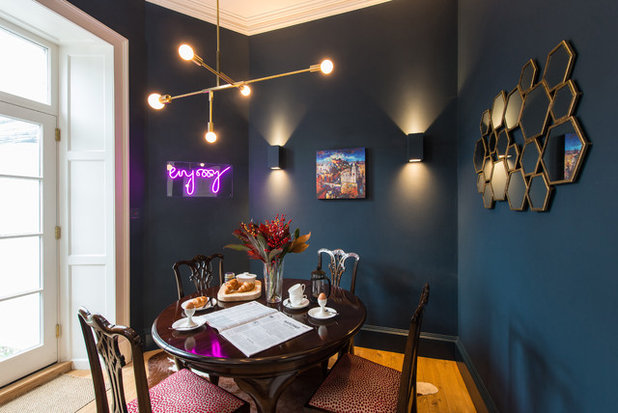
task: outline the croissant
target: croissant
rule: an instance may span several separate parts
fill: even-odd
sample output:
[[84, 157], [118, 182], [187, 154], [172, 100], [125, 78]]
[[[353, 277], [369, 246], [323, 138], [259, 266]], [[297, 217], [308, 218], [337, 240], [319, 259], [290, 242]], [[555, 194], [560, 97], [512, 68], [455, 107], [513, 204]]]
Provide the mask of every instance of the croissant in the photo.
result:
[[249, 282], [243, 282], [241, 286], [238, 288], [238, 292], [247, 292], [253, 290], [254, 286]]
[[188, 301], [186, 307], [190, 309], [191, 308], [198, 308], [202, 307], [206, 304], [207, 300], [207, 298], [203, 296], [200, 296]]
[[239, 288], [240, 286], [240, 284], [238, 280], [237, 279], [233, 279], [224, 284], [233, 290], [235, 290]]
[[234, 292], [235, 291], [231, 286], [227, 285], [226, 284], [224, 291], [225, 294], [230, 294]]

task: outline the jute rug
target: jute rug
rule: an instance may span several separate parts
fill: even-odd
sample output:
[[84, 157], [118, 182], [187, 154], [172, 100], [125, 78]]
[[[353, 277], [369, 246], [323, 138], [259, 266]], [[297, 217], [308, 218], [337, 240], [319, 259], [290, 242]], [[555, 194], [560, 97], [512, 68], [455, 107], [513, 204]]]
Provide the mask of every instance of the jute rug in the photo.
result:
[[[298, 376], [286, 389], [281, 396], [277, 404], [277, 412], [294, 413], [303, 411], [303, 406], [308, 400], [320, 384], [322, 380], [321, 368], [317, 367], [305, 372]], [[171, 374], [176, 370], [173, 360], [166, 354], [162, 352], [155, 355], [148, 360], [149, 378], [149, 385], [151, 386], [156, 384]], [[257, 412], [256, 406], [249, 395], [238, 388], [232, 378], [220, 377], [219, 386], [231, 393], [251, 404], [251, 413]]]
[[93, 400], [95, 396], [91, 378], [74, 377], [66, 375], [62, 375], [57, 378], [47, 383], [0, 407], [0, 412], [5, 413], [39, 413], [43, 412], [66, 413], [74, 413]]

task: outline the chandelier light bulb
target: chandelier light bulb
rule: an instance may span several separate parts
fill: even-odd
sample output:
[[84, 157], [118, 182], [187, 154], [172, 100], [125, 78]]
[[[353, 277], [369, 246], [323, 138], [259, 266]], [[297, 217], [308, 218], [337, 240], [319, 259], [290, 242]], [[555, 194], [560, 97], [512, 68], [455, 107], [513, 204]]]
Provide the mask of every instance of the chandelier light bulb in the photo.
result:
[[178, 51], [181, 58], [187, 61], [189, 61], [193, 59], [194, 55], [194, 51], [192, 47], [187, 44], [183, 44], [179, 47]]
[[242, 95], [246, 97], [250, 95], [251, 93], [251, 89], [249, 86], [245, 85], [244, 85], [240, 87], [240, 91]]
[[213, 143], [217, 140], [217, 136], [215, 132], [213, 131], [208, 131], [205, 135], [204, 137], [207, 142], [209, 143]]
[[323, 60], [320, 65], [320, 69], [322, 73], [327, 75], [331, 73], [333, 71], [334, 67], [334, 65], [332, 61], [327, 59], [325, 60]]
[[160, 110], [164, 108], [165, 104], [161, 102], [160, 97], [161, 99], [161, 95], [157, 93], [153, 93], [148, 96], [148, 103], [153, 109]]

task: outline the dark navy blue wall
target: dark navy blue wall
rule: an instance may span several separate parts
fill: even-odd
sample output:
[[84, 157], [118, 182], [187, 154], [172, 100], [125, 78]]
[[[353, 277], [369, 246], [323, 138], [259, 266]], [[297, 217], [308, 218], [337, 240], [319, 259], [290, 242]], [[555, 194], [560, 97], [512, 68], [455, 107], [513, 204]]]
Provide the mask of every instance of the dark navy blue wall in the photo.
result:
[[[457, 6], [454, 0], [422, 0], [418, 1], [397, 1], [256, 36], [250, 37], [251, 77], [307, 67], [329, 56], [335, 63], [335, 71], [329, 78], [315, 73], [255, 84], [250, 111], [249, 148], [250, 209], [252, 218], [260, 220], [282, 212], [293, 218], [293, 226], [312, 232], [311, 245], [305, 253], [286, 257], [286, 276], [308, 278], [316, 263], [316, 251], [321, 247], [357, 252], [361, 255], [356, 291], [368, 307], [368, 324], [406, 329], [424, 281], [431, 283], [432, 295], [424, 323], [424, 331], [457, 335], [456, 216], [457, 207], [456, 152], [456, 66]], [[316, 200], [315, 155], [316, 150], [367, 147], [367, 200]], [[424, 163], [407, 165], [405, 155], [405, 133], [427, 132]], [[284, 145], [286, 166], [284, 171], [267, 170], [267, 145]], [[254, 271], [262, 271], [258, 263], [252, 263]]]
[[[459, 0], [459, 109], [459, 330], [461, 339], [500, 409], [515, 412], [615, 412], [618, 396], [614, 388], [618, 380], [617, 327], [618, 256], [614, 240], [618, 231], [616, 185], [618, 181], [618, 170], [614, 166], [618, 149], [615, 121], [618, 117], [616, 101], [618, 94], [618, 55], [615, 51], [617, 4], [614, 0], [588, 2], [560, 1]], [[479, 136], [480, 115], [500, 89], [512, 89], [517, 83], [522, 65], [530, 58], [536, 59], [542, 70], [548, 52], [563, 39], [570, 41], [578, 54], [572, 75], [583, 94], [576, 114], [592, 144], [578, 183], [557, 187], [550, 212], [543, 213], [510, 211], [505, 203], [499, 203], [494, 210], [485, 210], [476, 191], [472, 157], [474, 142]]]

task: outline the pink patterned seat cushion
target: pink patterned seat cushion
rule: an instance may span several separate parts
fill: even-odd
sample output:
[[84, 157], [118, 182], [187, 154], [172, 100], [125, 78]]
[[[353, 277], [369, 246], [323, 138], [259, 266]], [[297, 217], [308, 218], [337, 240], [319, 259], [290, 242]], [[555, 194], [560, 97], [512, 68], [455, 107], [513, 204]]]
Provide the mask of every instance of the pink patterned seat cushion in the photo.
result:
[[[219, 387], [201, 378], [186, 368], [171, 375], [149, 390], [153, 413], [224, 413], [233, 412], [243, 405], [243, 401]], [[139, 413], [137, 398], [127, 404], [129, 413]]]
[[364, 412], [379, 413], [396, 412], [398, 394], [400, 383], [400, 372], [396, 370], [377, 364], [361, 357], [349, 354], [345, 354], [335, 365], [325, 380], [309, 401], [309, 406], [339, 413], [359, 413]]

